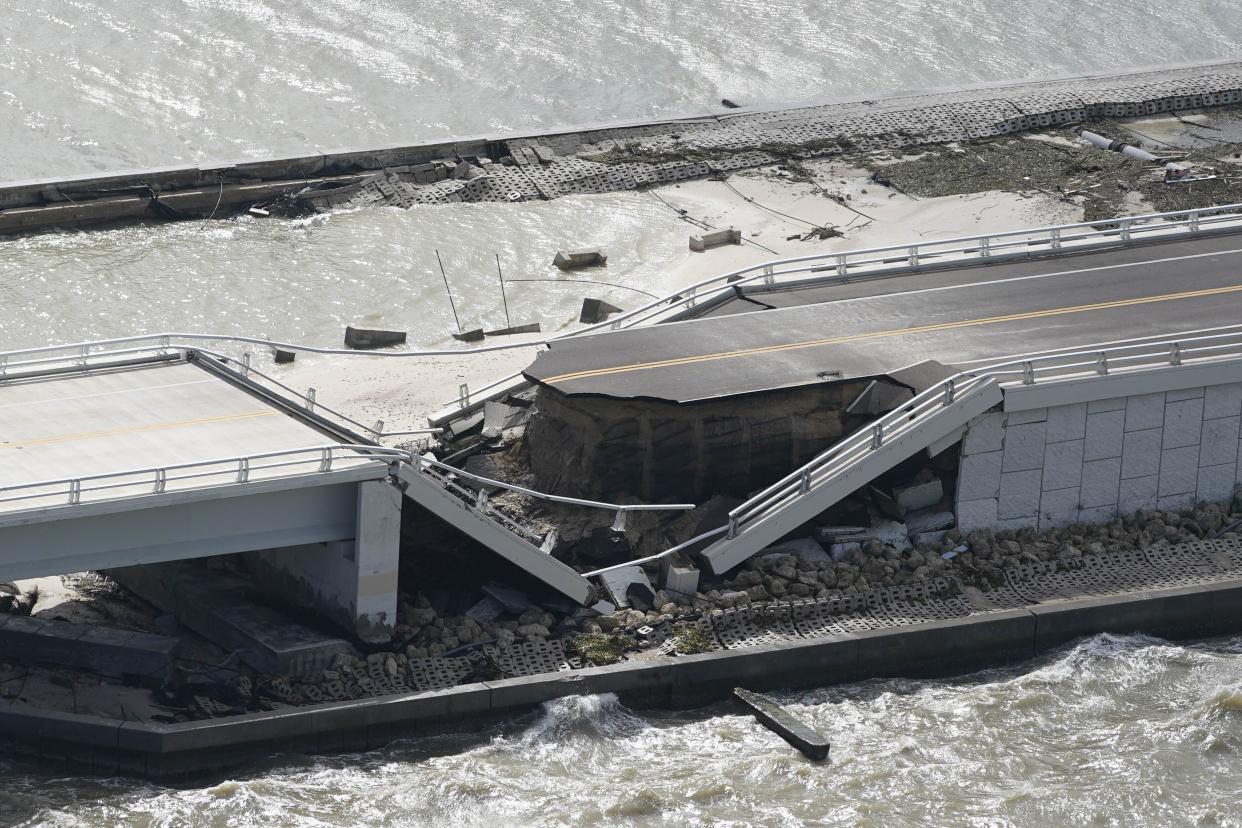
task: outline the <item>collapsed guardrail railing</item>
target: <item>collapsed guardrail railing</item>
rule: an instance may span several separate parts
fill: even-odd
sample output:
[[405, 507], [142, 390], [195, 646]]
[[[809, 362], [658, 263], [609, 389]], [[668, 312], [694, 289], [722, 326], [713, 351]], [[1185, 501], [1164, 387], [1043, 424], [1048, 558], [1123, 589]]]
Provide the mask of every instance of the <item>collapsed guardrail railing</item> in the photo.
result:
[[1100, 348], [1069, 349], [1056, 353], [1019, 357], [960, 373], [927, 390], [865, 428], [849, 436], [798, 469], [744, 501], [729, 512], [725, 538], [719, 542], [732, 541], [743, 535], [748, 527], [770, 517], [813, 490], [838, 477], [889, 442], [941, 415], [983, 382], [1026, 386], [1152, 369], [1185, 366], [1242, 359], [1242, 326], [1219, 333], [1115, 344]]

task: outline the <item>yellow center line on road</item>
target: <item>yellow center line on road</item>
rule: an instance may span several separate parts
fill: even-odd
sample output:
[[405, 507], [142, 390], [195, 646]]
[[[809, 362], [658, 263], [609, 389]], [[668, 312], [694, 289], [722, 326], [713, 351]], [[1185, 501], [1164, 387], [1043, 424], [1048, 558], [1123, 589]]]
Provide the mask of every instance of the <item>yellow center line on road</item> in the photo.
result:
[[545, 384], [558, 384], [576, 380], [637, 371], [671, 367], [771, 353], [939, 331], [1080, 313], [1241, 292], [1242, 285], [1223, 287], [1066, 307], [905, 328], [863, 333], [692, 356], [573, 372], [542, 379]]
[[162, 423], [155, 423], [139, 426], [134, 426], [56, 436], [14, 443], [0, 442], [0, 449], [21, 449], [38, 446], [50, 445], [82, 440], [108, 437], [226, 422], [232, 422], [278, 415], [276, 410], [258, 410], [231, 414]]

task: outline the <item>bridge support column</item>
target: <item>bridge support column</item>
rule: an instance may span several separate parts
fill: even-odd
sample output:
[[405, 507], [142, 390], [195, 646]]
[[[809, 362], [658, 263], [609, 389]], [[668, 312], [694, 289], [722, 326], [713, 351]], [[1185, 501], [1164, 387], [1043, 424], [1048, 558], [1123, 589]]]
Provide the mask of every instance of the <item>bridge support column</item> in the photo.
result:
[[321, 613], [366, 642], [388, 641], [396, 624], [400, 523], [402, 492], [387, 480], [357, 483], [355, 537], [351, 540], [302, 545], [261, 551], [249, 557], [249, 566], [259, 577], [262, 585], [284, 599], [307, 606]]

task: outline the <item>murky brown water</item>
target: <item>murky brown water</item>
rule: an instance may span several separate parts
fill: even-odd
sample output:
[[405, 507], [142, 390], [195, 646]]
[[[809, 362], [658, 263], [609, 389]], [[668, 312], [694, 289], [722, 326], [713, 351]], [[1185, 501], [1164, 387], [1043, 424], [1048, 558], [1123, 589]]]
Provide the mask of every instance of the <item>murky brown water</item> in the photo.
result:
[[0, 792], [0, 819], [23, 825], [94, 826], [233, 826], [717, 824], [735, 825], [969, 826], [1242, 826], [1242, 637], [1181, 646], [1143, 637], [1099, 636], [1017, 669], [986, 672], [949, 681], [874, 681], [779, 697], [833, 741], [828, 762], [811, 764], [748, 717], [724, 706], [678, 714], [634, 712], [608, 696], [562, 699], [499, 732], [407, 742], [366, 754], [321, 758], [285, 757], [208, 786], [173, 789], [121, 780], [88, 780], [9, 763]]

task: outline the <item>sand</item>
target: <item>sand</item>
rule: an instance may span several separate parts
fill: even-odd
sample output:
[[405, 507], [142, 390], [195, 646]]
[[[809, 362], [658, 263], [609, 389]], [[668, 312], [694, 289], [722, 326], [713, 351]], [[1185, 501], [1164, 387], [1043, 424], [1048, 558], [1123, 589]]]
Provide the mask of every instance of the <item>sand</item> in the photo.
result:
[[[806, 163], [817, 184], [795, 181], [789, 173], [773, 168], [733, 175], [727, 182], [703, 180], [656, 188], [655, 193], [670, 205], [670, 220], [679, 221], [675, 209], [711, 226], [742, 228], [746, 242], [695, 253], [686, 248], [670, 252], [658, 283], [642, 287], [663, 296], [710, 277], [775, 259], [829, 253], [1081, 221], [1081, 208], [1044, 195], [994, 192], [920, 200], [872, 183], [867, 172], [836, 161]], [[513, 349], [439, 357], [394, 358], [368, 354], [335, 357], [302, 355], [296, 365], [278, 371], [281, 380], [296, 388], [315, 387], [317, 400], [368, 426], [383, 419], [386, 432], [427, 428], [427, 417], [457, 399], [462, 383], [474, 390], [522, 370], [535, 359], [536, 344]], [[798, 237], [815, 226], [836, 226], [845, 236], [823, 240], [800, 241]], [[513, 338], [518, 342], [542, 339], [565, 331], [545, 331], [540, 335]], [[826, 196], [825, 191], [848, 197], [848, 208]], [[383, 440], [390, 445], [409, 442], [410, 436]], [[687, 236], [703, 232], [699, 227], [685, 223]]]

